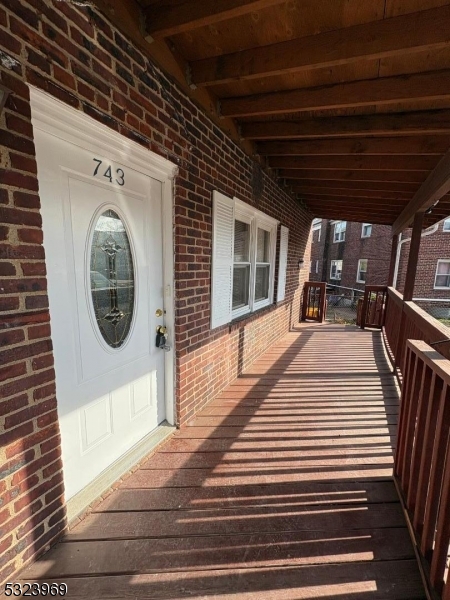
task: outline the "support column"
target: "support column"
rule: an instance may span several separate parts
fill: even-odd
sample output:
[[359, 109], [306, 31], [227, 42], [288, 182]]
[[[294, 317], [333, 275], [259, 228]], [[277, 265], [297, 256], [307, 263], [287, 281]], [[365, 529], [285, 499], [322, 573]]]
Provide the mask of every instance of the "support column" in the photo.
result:
[[407, 270], [403, 298], [404, 296], [404, 301], [411, 301], [413, 297], [417, 268], [424, 217], [424, 212], [419, 212], [415, 214], [413, 226]]
[[397, 234], [392, 237], [391, 253], [389, 270], [387, 285], [389, 286], [393, 286], [397, 254], [399, 239], [399, 234]]

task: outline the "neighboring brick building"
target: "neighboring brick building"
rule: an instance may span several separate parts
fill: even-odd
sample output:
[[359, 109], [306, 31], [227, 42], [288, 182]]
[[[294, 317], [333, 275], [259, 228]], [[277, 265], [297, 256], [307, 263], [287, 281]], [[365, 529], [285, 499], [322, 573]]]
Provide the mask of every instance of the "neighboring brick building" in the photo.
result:
[[[0, 582], [11, 576], [62, 534], [67, 522], [67, 477], [84, 477], [85, 469], [72, 466], [71, 442], [62, 425], [78, 412], [79, 390], [84, 389], [79, 410], [80, 461], [99, 472], [129, 450], [114, 442], [103, 452], [102, 445], [116, 439], [122, 423], [116, 411], [115, 393], [126, 388], [131, 408], [130, 427], [144, 425], [149, 414], [156, 425], [165, 419], [180, 426], [298, 321], [302, 286], [310, 259], [307, 244], [312, 216], [295, 201], [168, 78], [89, 4], [39, 0], [39, 12], [32, 1], [3, 2], [0, 11], [0, 82], [11, 91], [0, 119], [1, 148], [0, 233], [1, 316], [0, 421]], [[105, 331], [124, 317], [123, 292], [127, 291], [130, 327], [110, 345]], [[152, 374], [143, 369], [147, 358], [165, 365], [166, 401]], [[171, 353], [155, 349], [155, 325], [164, 325], [164, 311]], [[129, 274], [118, 280], [113, 256], [128, 247]], [[98, 318], [103, 306], [90, 306], [97, 287], [110, 292], [108, 313]], [[104, 264], [97, 268], [93, 240], [99, 231], [112, 234], [97, 247]], [[160, 254], [164, 245], [164, 277], [158, 261], [153, 266], [153, 249]], [[258, 263], [241, 249], [252, 238]], [[239, 256], [233, 253], [233, 239], [241, 243]], [[211, 327], [211, 305], [215, 311], [215, 326]], [[346, 250], [343, 244], [333, 246], [337, 253]], [[133, 350], [135, 334], [142, 345]], [[101, 273], [108, 255], [109, 271]], [[127, 375], [128, 364], [139, 366]], [[93, 189], [97, 195], [90, 215]], [[100, 318], [104, 320], [101, 331], [96, 328]], [[114, 352], [123, 343], [123, 355]]]
[[365, 284], [376, 285], [383, 285], [387, 283], [391, 248], [391, 228], [387, 226], [366, 224], [351, 222], [333, 221], [322, 219], [315, 219], [312, 226], [311, 268], [310, 279], [314, 281], [325, 281], [333, 285], [362, 290]]
[[[450, 219], [446, 219], [424, 231], [421, 241], [414, 291], [414, 298], [420, 306], [430, 312], [433, 316], [445, 318], [449, 316], [450, 302]], [[403, 292], [410, 246], [411, 228], [403, 232], [400, 241], [400, 250], [398, 254], [398, 266], [394, 282], [398, 290]]]

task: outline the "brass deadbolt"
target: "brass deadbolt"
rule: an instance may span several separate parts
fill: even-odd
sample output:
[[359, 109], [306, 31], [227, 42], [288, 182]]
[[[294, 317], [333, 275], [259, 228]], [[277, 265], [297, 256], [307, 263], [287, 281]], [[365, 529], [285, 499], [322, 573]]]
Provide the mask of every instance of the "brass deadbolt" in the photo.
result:
[[162, 317], [164, 313], [164, 311], [163, 310], [158, 308], [155, 312], [156, 317]]

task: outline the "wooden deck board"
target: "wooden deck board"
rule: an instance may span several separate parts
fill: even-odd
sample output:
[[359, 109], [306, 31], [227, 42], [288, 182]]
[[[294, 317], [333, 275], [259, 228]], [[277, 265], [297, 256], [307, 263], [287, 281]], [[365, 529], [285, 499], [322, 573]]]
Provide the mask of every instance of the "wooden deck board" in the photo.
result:
[[379, 333], [342, 326], [307, 325], [286, 336], [146, 461], [50, 552], [23, 573], [23, 580], [67, 581], [69, 599], [202, 598], [256, 600], [423, 600], [425, 596], [408, 531], [392, 479], [392, 464], [398, 412], [398, 391], [386, 361]]

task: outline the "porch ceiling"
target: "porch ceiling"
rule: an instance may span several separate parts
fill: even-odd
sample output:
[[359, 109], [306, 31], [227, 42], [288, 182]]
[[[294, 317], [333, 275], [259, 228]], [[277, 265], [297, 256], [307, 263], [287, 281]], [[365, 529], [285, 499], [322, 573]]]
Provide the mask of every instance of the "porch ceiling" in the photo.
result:
[[[229, 119], [234, 119], [246, 146], [277, 172], [283, 183], [318, 216], [386, 224], [409, 224], [410, 216], [401, 213], [418, 192], [450, 147], [450, 0], [332, 0], [218, 0], [212, 3], [193, 0], [121, 0], [129, 15], [133, 15], [150, 52], [159, 62], [168, 48], [192, 87], [209, 108], [218, 101], [222, 123], [228, 127]], [[426, 216], [424, 225], [428, 226], [450, 214], [450, 195], [441, 186], [439, 204]], [[111, 4], [108, 0], [100, 0], [99, 6]]]

